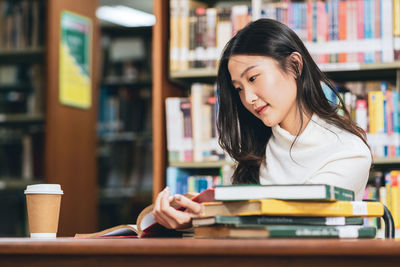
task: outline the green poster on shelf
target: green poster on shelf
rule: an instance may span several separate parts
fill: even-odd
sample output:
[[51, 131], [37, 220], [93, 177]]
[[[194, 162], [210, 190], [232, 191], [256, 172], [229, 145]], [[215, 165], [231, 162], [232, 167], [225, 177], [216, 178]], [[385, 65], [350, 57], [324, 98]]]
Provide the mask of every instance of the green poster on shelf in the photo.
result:
[[61, 31], [59, 51], [59, 98], [61, 103], [65, 105], [86, 109], [90, 108], [92, 99], [91, 84], [91, 53], [92, 31], [92, 22], [89, 18], [67, 11], [63, 11], [61, 15]]

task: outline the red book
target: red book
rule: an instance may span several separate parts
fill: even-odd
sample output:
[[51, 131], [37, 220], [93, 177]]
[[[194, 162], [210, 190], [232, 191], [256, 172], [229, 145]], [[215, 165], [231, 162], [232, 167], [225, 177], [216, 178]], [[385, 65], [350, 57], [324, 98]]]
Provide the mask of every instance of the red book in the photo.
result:
[[[364, 0], [357, 0], [357, 39], [359, 40], [363, 40], [364, 38]], [[360, 63], [364, 63], [364, 54], [365, 53], [361, 52], [359, 53], [358, 54], [358, 62]]]
[[[343, 0], [339, 2], [338, 7], [338, 13], [339, 19], [338, 24], [339, 22], [339, 28], [338, 32], [339, 40], [341, 40], [343, 41], [347, 39], [347, 6], [346, 1], [343, 1]], [[343, 63], [347, 62], [347, 57], [346, 53], [340, 53], [338, 56], [338, 61], [339, 63]]]

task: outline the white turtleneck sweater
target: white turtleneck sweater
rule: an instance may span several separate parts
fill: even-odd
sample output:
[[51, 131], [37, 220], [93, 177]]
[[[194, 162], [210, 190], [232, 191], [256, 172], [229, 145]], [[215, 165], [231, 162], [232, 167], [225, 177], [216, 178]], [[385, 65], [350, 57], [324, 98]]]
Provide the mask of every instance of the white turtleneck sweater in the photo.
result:
[[290, 153], [290, 147], [293, 142], [295, 137], [278, 125], [272, 128], [272, 135], [266, 147], [266, 164], [262, 164], [260, 170], [260, 184], [328, 184], [352, 190], [355, 192], [355, 200], [362, 200], [363, 193], [368, 179], [371, 162], [371, 155], [369, 149], [359, 137], [328, 123], [314, 114], [305, 129], [299, 136]]

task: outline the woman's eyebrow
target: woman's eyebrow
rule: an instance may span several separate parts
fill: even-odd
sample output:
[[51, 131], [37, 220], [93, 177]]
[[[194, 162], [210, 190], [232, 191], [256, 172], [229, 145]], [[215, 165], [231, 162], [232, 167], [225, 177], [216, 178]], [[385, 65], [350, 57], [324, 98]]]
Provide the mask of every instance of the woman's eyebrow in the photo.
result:
[[248, 67], [241, 73], [240, 77], [242, 78], [249, 70], [250, 70], [255, 67], [257, 67], [257, 65], [253, 65]]
[[[248, 67], [241, 73], [240, 78], [241, 78], [250, 70], [258, 66], [259, 65], [253, 65]], [[234, 80], [232, 80], [232, 83], [237, 82]]]

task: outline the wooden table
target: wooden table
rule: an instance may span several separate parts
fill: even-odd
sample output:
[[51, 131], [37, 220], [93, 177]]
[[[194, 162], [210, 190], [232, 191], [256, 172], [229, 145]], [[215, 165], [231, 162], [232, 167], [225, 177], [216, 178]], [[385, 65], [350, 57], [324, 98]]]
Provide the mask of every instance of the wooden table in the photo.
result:
[[347, 240], [325, 239], [281, 239], [243, 240], [177, 239], [81, 239], [61, 238], [51, 241], [32, 240], [28, 238], [0, 238], [0, 266], [38, 266], [42, 267], [51, 266], [60, 267], [69, 266], [110, 266], [114, 267], [123, 266], [216, 266], [220, 267], [243, 266], [331, 266], [337, 267], [350, 266], [400, 266], [400, 242], [395, 240]]

